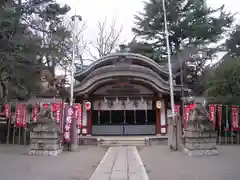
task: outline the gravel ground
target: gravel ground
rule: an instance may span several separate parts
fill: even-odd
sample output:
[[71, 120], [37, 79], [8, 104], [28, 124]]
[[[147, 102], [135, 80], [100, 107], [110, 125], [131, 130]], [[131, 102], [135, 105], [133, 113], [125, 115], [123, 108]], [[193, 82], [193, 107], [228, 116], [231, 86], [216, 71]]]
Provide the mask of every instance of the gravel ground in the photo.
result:
[[10, 145], [0, 145], [0, 180], [88, 180], [97, 166], [100, 161], [105, 153], [107, 149], [91, 146], [81, 146], [77, 152], [64, 152], [59, 156], [55, 157], [37, 156], [33, 156], [27, 155], [27, 147]]
[[171, 152], [167, 146], [162, 145], [158, 146], [153, 146], [141, 148], [139, 149], [139, 153], [148, 173], [149, 180], [240, 180], [240, 146], [223, 146], [219, 147], [220, 155], [216, 156], [206, 157], [190, 157], [182, 152]]

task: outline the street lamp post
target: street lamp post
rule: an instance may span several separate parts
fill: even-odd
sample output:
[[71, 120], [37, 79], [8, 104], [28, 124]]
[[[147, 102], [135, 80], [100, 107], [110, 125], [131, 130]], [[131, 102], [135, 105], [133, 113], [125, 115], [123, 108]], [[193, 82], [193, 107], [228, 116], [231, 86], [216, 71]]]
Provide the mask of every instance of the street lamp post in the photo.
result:
[[[73, 27], [72, 48], [72, 54], [71, 71], [71, 76], [70, 93], [70, 106], [73, 106], [74, 92], [73, 93], [74, 85], [74, 80], [75, 64], [75, 54], [76, 38], [75, 29], [76, 31], [76, 20], [81, 21], [82, 19], [83, 18], [79, 15], [76, 15], [76, 11], [75, 10], [75, 15], [71, 17], [71, 19], [73, 22]], [[71, 150], [75, 150], [77, 147], [77, 122], [76, 120], [72, 121], [74, 122], [72, 128], [72, 137]]]

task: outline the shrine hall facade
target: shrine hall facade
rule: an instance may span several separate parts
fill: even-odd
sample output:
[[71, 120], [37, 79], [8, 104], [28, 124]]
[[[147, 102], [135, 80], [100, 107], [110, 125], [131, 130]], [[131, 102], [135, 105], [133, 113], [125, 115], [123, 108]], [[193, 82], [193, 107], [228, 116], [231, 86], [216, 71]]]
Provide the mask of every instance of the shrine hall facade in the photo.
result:
[[[163, 135], [167, 133], [167, 114], [170, 107], [170, 96], [169, 75], [168, 70], [154, 62], [154, 61], [142, 55], [129, 53], [114, 53], [106, 56], [96, 61], [84, 70], [75, 73], [75, 79], [77, 82], [74, 88], [75, 103], [82, 103], [82, 134], [102, 136], [109, 135], [152, 135], [161, 134]], [[183, 89], [181, 86], [174, 83], [174, 95], [176, 103], [180, 101], [180, 94]], [[85, 103], [91, 104], [90, 109], [86, 109]]]

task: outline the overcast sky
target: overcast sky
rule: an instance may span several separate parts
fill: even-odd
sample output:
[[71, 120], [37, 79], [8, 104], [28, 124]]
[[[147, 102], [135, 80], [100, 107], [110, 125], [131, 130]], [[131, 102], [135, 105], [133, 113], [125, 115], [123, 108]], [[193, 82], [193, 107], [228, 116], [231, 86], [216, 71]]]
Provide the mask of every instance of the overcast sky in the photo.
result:
[[[133, 36], [131, 29], [134, 25], [134, 16], [138, 11], [142, 11], [143, 5], [142, 0], [57, 0], [58, 2], [63, 3], [70, 5], [72, 9], [69, 15], [74, 14], [74, 10], [76, 7], [76, 13], [82, 16], [83, 20], [87, 23], [87, 28], [85, 32], [84, 36], [87, 41], [93, 41], [96, 37], [96, 25], [98, 21], [103, 21], [106, 17], [109, 23], [109, 25], [114, 17], [117, 21], [117, 25], [119, 26], [123, 25], [123, 30], [121, 36], [121, 43], [127, 42], [131, 40]], [[208, 0], [209, 5], [215, 8], [220, 6], [223, 4], [225, 5], [226, 9], [234, 13], [240, 11], [240, 1], [236, 0]], [[237, 14], [239, 21], [240, 20], [240, 16]]]

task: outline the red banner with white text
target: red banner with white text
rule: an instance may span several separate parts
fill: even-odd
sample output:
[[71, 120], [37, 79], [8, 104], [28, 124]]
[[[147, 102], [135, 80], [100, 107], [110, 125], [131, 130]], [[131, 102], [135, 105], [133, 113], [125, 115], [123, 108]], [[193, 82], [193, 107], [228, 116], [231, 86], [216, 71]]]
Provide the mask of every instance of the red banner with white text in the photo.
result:
[[4, 113], [6, 117], [10, 120], [11, 120], [11, 105], [9, 104], [5, 104], [4, 107]]
[[72, 124], [74, 119], [75, 113], [74, 114], [74, 109], [73, 107], [69, 105], [65, 105], [64, 114], [64, 121], [63, 134], [64, 142], [70, 143], [71, 141], [71, 134]]
[[214, 130], [216, 127], [216, 105], [215, 104], [211, 104], [210, 106], [209, 104], [209, 118], [211, 122], [212, 120]]
[[22, 115], [21, 122], [21, 127], [22, 127], [26, 128], [27, 124], [27, 109], [26, 105], [22, 105], [21, 108], [21, 117]]
[[239, 111], [238, 113], [239, 109], [238, 111], [238, 106], [232, 106], [232, 130], [235, 131], [240, 130], [239, 123]]
[[80, 130], [82, 127], [82, 108], [81, 104], [75, 104], [75, 120], [77, 120], [77, 125]]
[[55, 113], [56, 122], [59, 123], [60, 123], [61, 119], [61, 103], [55, 103], [53, 104], [52, 105], [52, 112]]
[[21, 124], [22, 122], [21, 117], [22, 119], [22, 113], [21, 115], [22, 110], [20, 109], [22, 109], [22, 105], [21, 104], [17, 104], [16, 107], [15, 117], [16, 119], [16, 127], [18, 127], [18, 128], [22, 126]]

